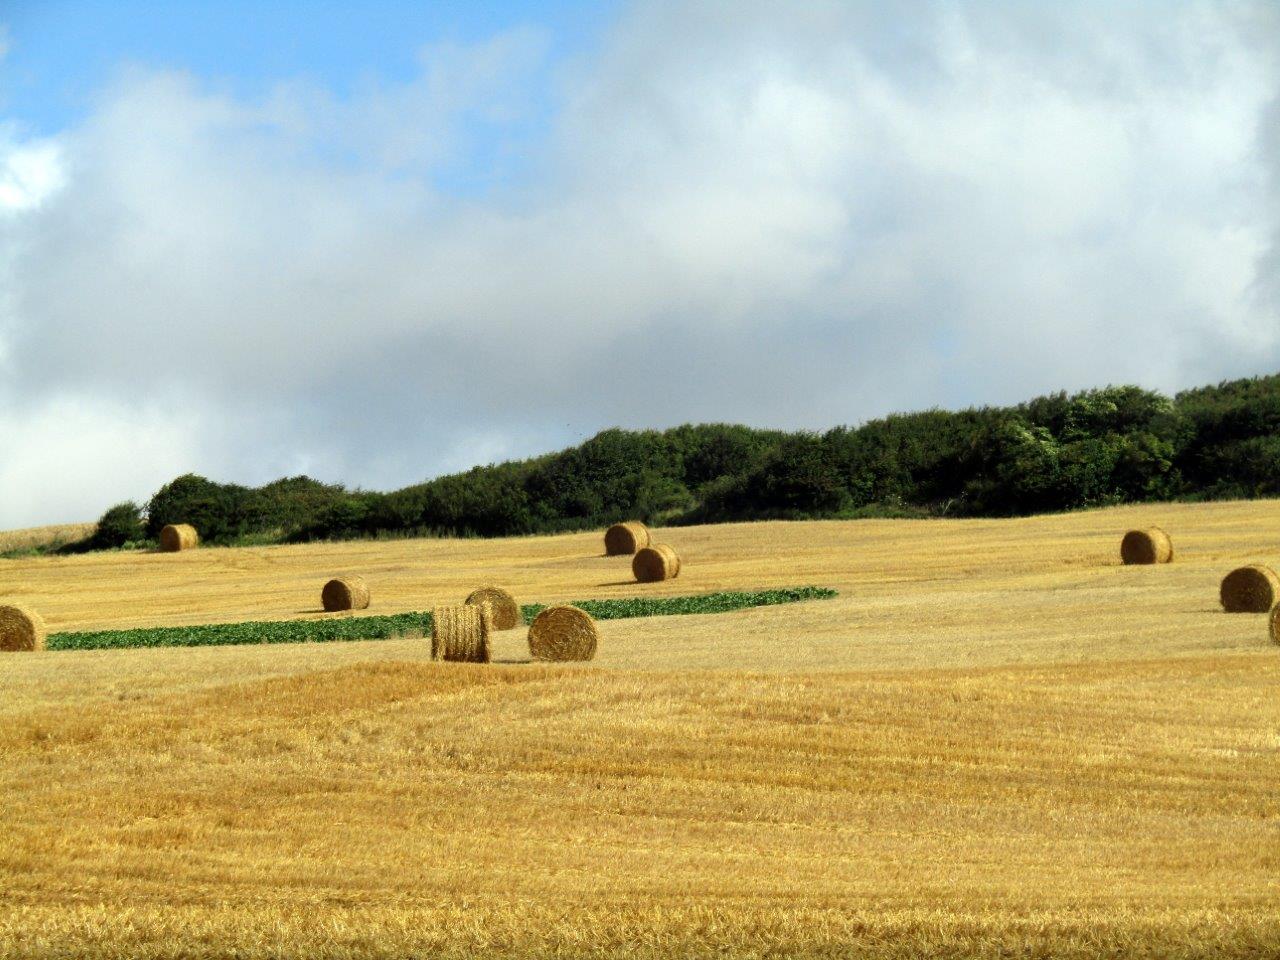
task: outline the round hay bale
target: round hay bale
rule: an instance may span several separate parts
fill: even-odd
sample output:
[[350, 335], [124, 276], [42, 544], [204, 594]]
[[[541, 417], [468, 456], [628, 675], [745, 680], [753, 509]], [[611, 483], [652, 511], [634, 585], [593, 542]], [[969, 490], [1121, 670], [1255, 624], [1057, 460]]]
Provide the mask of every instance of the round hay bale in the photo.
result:
[[187, 524], [170, 524], [162, 528], [159, 537], [160, 549], [165, 552], [176, 552], [196, 548], [199, 544], [199, 537], [195, 528]]
[[1225, 612], [1242, 612], [1265, 613], [1270, 611], [1280, 597], [1280, 578], [1275, 571], [1265, 565], [1251, 565], [1231, 571], [1221, 582], [1220, 599]]
[[465, 603], [471, 605], [488, 603], [492, 617], [492, 629], [497, 630], [510, 630], [522, 624], [523, 620], [520, 608], [512, 594], [501, 588], [494, 586], [486, 586], [473, 591], [466, 599]]
[[1173, 548], [1171, 540], [1167, 533], [1158, 527], [1142, 530], [1130, 530], [1124, 536], [1121, 543], [1120, 552], [1123, 563], [1127, 565], [1170, 563], [1173, 559]]
[[681, 564], [680, 558], [670, 545], [660, 544], [640, 549], [633, 558], [632, 567], [634, 576], [638, 582], [656, 582], [674, 578], [679, 575]]
[[615, 524], [607, 529], [604, 539], [606, 555], [627, 555], [636, 553], [640, 549], [646, 547], [650, 544], [650, 535], [646, 526], [638, 521], [629, 521], [623, 523]]
[[368, 608], [371, 597], [370, 591], [364, 579], [358, 576], [330, 579], [322, 589], [322, 605], [325, 611], [332, 612]]
[[34, 651], [44, 649], [47, 632], [43, 618], [35, 611], [20, 605], [0, 605], [0, 651]]
[[539, 613], [530, 626], [528, 638], [531, 655], [536, 659], [550, 661], [586, 661], [594, 658], [598, 642], [598, 633], [594, 620], [584, 611], [574, 606], [562, 605], [548, 608]]
[[444, 606], [433, 609], [432, 648], [432, 659], [459, 662], [488, 663], [491, 659], [489, 634], [492, 629], [492, 612], [487, 603]]

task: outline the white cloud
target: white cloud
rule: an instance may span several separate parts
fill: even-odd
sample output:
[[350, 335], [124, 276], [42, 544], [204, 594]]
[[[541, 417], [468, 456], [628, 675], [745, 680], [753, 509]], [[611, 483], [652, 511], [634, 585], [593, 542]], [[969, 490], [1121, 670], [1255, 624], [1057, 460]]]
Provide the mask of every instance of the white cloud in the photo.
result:
[[190, 419], [174, 411], [106, 404], [98, 397], [68, 395], [45, 398], [33, 411], [0, 414], [0, 448], [5, 451], [0, 463], [0, 500], [4, 504], [2, 516], [9, 526], [96, 518], [108, 505], [143, 496], [138, 491], [149, 491], [157, 473], [176, 477], [197, 454], [198, 431], [192, 431]]
[[61, 154], [58, 144], [52, 140], [18, 141], [13, 132], [0, 126], [0, 217], [36, 208], [59, 189], [64, 180]]
[[[1268, 8], [1201, 4], [1129, 6], [807, 4], [744, 4], [644, 3], [625, 14], [597, 54], [562, 70], [563, 107], [519, 178], [484, 195], [458, 198], [439, 186], [475, 149], [473, 128], [525, 117], [527, 80], [547, 48], [537, 33], [515, 33], [479, 46], [427, 50], [420, 79], [337, 99], [318, 89], [283, 85], [263, 102], [240, 102], [181, 75], [132, 72], [103, 95], [98, 109], [45, 159], [64, 181], [0, 225], [13, 296], [0, 304], [0, 343], [8, 346], [0, 411], [37, 420], [68, 392], [127, 410], [158, 404], [182, 430], [182, 467], [252, 482], [303, 469], [332, 479], [383, 487], [505, 456], [540, 452], [612, 424], [650, 426], [709, 419], [820, 427], [901, 409], [1021, 399], [1035, 392], [1129, 380], [1164, 389], [1275, 368], [1280, 352], [1277, 300], [1258, 295], [1276, 275], [1278, 149], [1264, 154], [1258, 135], [1280, 72], [1260, 34], [1277, 23]], [[133, 457], [138, 497], [178, 471], [168, 458]], [[33, 516], [4, 505], [0, 526], [29, 522]], [[77, 445], [81, 434], [52, 426], [48, 437]], [[84, 502], [112, 500], [86, 480]]]

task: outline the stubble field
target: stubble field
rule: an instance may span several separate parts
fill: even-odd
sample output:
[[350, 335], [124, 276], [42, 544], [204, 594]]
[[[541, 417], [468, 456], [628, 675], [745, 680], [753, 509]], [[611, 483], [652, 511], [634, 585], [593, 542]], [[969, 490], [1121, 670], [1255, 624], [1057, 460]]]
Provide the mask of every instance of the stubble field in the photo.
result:
[[[495, 665], [432, 664], [424, 640], [4, 655], [0, 667], [0, 956], [785, 956], [1268, 956], [1280, 949], [1280, 650], [1267, 640], [1265, 616], [1222, 614], [1216, 588], [1226, 570], [1250, 562], [1280, 563], [1280, 501], [1119, 509], [1012, 521], [879, 521], [741, 524], [660, 531], [685, 559], [678, 581], [632, 584], [627, 558], [602, 558], [596, 534], [474, 542], [423, 540], [0, 560], [0, 597], [36, 606], [55, 631], [314, 616], [327, 577], [358, 572], [371, 581], [374, 615], [458, 601], [480, 583], [505, 584], [525, 603], [815, 584], [838, 589], [837, 599], [720, 614], [602, 622], [599, 658], [584, 666], [528, 664], [523, 630], [497, 635]], [[1158, 523], [1171, 532], [1178, 555], [1169, 567], [1120, 567], [1116, 548], [1124, 529]]]

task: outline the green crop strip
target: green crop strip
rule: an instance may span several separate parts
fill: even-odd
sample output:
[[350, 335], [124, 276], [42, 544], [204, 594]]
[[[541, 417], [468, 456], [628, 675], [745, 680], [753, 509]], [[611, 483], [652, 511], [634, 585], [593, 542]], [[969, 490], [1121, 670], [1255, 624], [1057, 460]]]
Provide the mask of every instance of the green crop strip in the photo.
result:
[[[815, 587], [800, 587], [750, 592], [721, 592], [704, 595], [662, 598], [640, 598], [572, 601], [572, 605], [577, 606], [598, 620], [621, 619], [656, 616], [722, 613], [746, 608], [784, 604], [814, 599], [826, 599], [837, 595], [834, 589]], [[536, 604], [521, 607], [526, 623], [530, 622], [546, 605]]]
[[[46, 647], [51, 650], [112, 649], [146, 647], [174, 647], [367, 640], [430, 634], [432, 623], [430, 612], [413, 612], [400, 614], [315, 620], [267, 621], [120, 630], [55, 633], [48, 637]], [[835, 597], [836, 591], [816, 586], [748, 592], [722, 592], [696, 596], [572, 601], [599, 621], [654, 616], [723, 613], [740, 609]], [[534, 604], [521, 607], [526, 624], [531, 621], [546, 605]]]
[[418, 633], [430, 634], [431, 614], [419, 612], [381, 616], [333, 618], [321, 620], [265, 621], [83, 632], [54, 633], [47, 638], [46, 649], [71, 650], [149, 647], [174, 647], [341, 641], [349, 640], [386, 639]]

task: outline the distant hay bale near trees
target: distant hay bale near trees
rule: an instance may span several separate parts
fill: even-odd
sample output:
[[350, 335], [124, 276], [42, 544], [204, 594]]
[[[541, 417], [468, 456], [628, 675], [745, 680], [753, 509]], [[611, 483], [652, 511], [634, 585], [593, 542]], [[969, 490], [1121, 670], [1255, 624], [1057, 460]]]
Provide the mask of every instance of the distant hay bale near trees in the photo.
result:
[[1123, 563], [1127, 565], [1138, 564], [1156, 564], [1172, 562], [1174, 553], [1171, 539], [1165, 531], [1157, 527], [1142, 530], [1130, 530], [1123, 537], [1120, 550]]
[[196, 548], [199, 544], [199, 537], [195, 528], [188, 524], [170, 524], [162, 528], [159, 535], [160, 550], [167, 552], [176, 552]]
[[1226, 612], [1242, 612], [1265, 613], [1273, 608], [1280, 597], [1280, 577], [1270, 567], [1255, 564], [1232, 570], [1222, 581], [1220, 591], [1221, 604]]
[[681, 564], [680, 558], [670, 545], [660, 544], [640, 549], [633, 558], [632, 567], [634, 576], [638, 582], [656, 582], [675, 578], [679, 575]]
[[634, 554], [640, 549], [648, 546], [650, 542], [650, 535], [646, 526], [637, 520], [611, 525], [605, 533], [605, 547], [607, 555], [625, 555]]
[[356, 576], [330, 579], [322, 589], [322, 605], [325, 611], [330, 612], [368, 608], [371, 598], [369, 587], [363, 578]]
[[491, 659], [489, 636], [492, 626], [492, 611], [486, 603], [443, 606], [432, 610], [432, 659], [456, 662], [489, 663]]
[[486, 586], [473, 591], [464, 602], [469, 605], [488, 604], [492, 615], [492, 629], [497, 630], [508, 630], [519, 626], [522, 622], [520, 607], [511, 593], [497, 586]]
[[549, 661], [586, 661], [594, 658], [598, 643], [598, 632], [593, 618], [583, 610], [568, 604], [546, 608], [536, 617], [530, 627], [528, 637], [530, 652], [535, 659]]
[[0, 605], [0, 651], [18, 652], [44, 650], [47, 633], [45, 622], [38, 612], [21, 605]]

